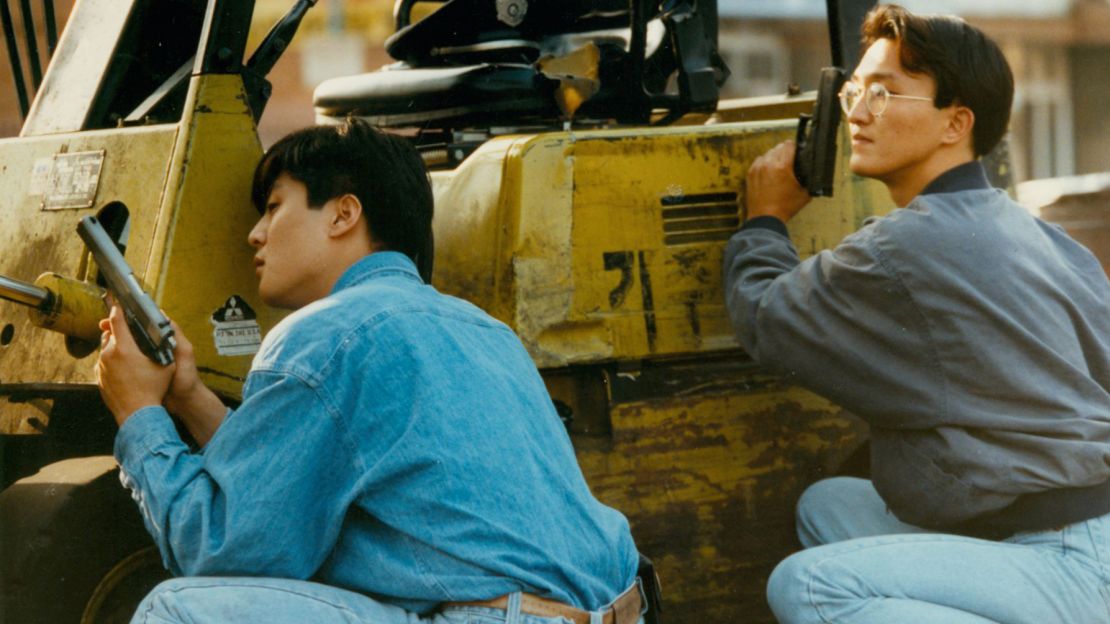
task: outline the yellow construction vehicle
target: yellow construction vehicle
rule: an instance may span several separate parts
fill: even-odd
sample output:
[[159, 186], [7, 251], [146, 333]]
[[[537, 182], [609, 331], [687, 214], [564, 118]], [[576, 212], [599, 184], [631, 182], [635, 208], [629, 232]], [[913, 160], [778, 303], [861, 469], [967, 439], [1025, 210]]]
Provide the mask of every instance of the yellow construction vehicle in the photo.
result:
[[[432, 167], [436, 196], [434, 285], [479, 305], [515, 329], [534, 358], [574, 441], [583, 470], [598, 497], [628, 515], [640, 549], [655, 560], [664, 588], [664, 616], [670, 622], [769, 622], [762, 589], [772, 566], [794, 548], [792, 507], [802, 488], [821, 476], [837, 473], [867, 440], [864, 426], [836, 406], [759, 369], [742, 352], [730, 329], [721, 294], [721, 248], [742, 221], [743, 177], [753, 157], [795, 133], [799, 114], [813, 110], [813, 93], [719, 103], [716, 89], [727, 72], [717, 55], [714, 0], [449, 0], [421, 20], [410, 19], [415, 1], [399, 0], [388, 51], [400, 62], [387, 71], [326, 82], [316, 92], [317, 113], [322, 123], [358, 116], [411, 136]], [[141, 596], [166, 574], [110, 459], [114, 429], [93, 382], [102, 275], [75, 230], [82, 217], [97, 216], [155, 301], [192, 340], [203, 380], [233, 405], [262, 334], [280, 318], [258, 300], [247, 233], [258, 216], [249, 200], [250, 175], [262, 152], [255, 126], [270, 91], [264, 77], [315, 0], [299, 0], [248, 60], [245, 51], [253, 0], [81, 0], [75, 6], [19, 137], [0, 141], [0, 293], [13, 302], [0, 303], [0, 434], [4, 490], [0, 497], [0, 610], [6, 622], [125, 622]], [[839, 170], [830, 182], [834, 197], [817, 200], [790, 226], [803, 256], [834, 245], [867, 217], [893, 208], [884, 190]], [[869, 2], [829, 21], [849, 33]]]

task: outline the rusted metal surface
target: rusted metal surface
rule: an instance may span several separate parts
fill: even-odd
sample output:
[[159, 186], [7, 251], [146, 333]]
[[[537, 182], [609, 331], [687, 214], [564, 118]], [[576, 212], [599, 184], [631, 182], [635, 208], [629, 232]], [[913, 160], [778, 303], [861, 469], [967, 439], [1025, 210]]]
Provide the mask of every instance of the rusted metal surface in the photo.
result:
[[797, 388], [789, 387], [736, 356], [713, 362], [666, 364], [636, 371], [611, 369], [609, 413], [612, 431], [609, 435], [573, 434], [579, 461], [597, 497], [628, 515], [639, 548], [656, 562], [663, 584], [667, 623], [742, 622], [773, 622], [763, 594], [767, 578], [776, 563], [798, 547], [794, 533], [793, 505], [806, 485], [831, 474], [867, 439], [864, 425], [827, 401]]
[[[99, 172], [98, 199], [115, 198], [129, 205], [149, 208], [134, 215], [128, 257], [135, 264], [149, 247], [149, 231], [156, 217], [169, 153], [177, 131], [171, 126], [76, 134], [67, 134], [3, 140], [0, 151], [0, 182], [5, 190], [0, 202], [0, 274], [28, 282], [49, 271], [82, 280], [87, 268], [85, 247], [75, 231], [79, 218], [96, 213], [94, 209], [41, 210], [41, 200], [51, 185], [48, 166], [57, 154], [105, 149], [105, 167]], [[36, 327], [23, 306], [0, 301], [0, 380], [4, 383], [86, 383], [92, 381], [92, 359], [73, 357], [66, 349], [63, 335]], [[24, 430], [19, 421], [26, 416], [12, 410], [0, 411], [0, 431]]]
[[[738, 348], [723, 307], [721, 267], [723, 245], [742, 223], [743, 179], [750, 162], [773, 145], [793, 135], [794, 122], [781, 120], [708, 126], [556, 133], [495, 139], [478, 150], [455, 171], [435, 173], [437, 264], [434, 283], [443, 291], [469, 299], [513, 327], [541, 368], [729, 350]], [[791, 235], [803, 258], [831, 246], [858, 227], [864, 218], [893, 208], [885, 189], [849, 174], [841, 167], [836, 183], [836, 200], [817, 199], [792, 222]]]
[[[47, 272], [38, 277], [35, 284], [51, 293], [50, 305], [46, 307], [38, 307], [30, 310], [31, 318], [34, 325], [61, 333], [76, 340], [90, 344], [86, 349], [90, 352], [98, 347], [101, 335], [98, 322], [108, 316], [108, 308], [103, 289], [93, 283], [67, 278], [52, 272]], [[76, 351], [71, 348], [67, 350], [72, 354]]]
[[[279, 315], [259, 302], [250, 261], [253, 252], [245, 237], [258, 217], [249, 200], [249, 180], [261, 150], [239, 76], [196, 76], [190, 84], [187, 111], [181, 123], [4, 140], [0, 154], [0, 181], [7, 192], [0, 199], [0, 244], [6, 251], [0, 259], [0, 274], [27, 281], [49, 270], [78, 280], [91, 279], [87, 252], [76, 232], [77, 220], [114, 201], [130, 209], [126, 259], [157, 301], [193, 341], [203, 381], [218, 392], [235, 397], [250, 363], [250, 356], [219, 354], [213, 332], [213, 315], [233, 295], [248, 303], [263, 328], [274, 325]], [[95, 349], [69, 350], [62, 335], [35, 327], [22, 307], [0, 302], [0, 381], [7, 383], [91, 383]], [[51, 188], [50, 163], [60, 154], [93, 151], [104, 153], [93, 209], [41, 210], [41, 199]], [[25, 409], [0, 411], [0, 431], [27, 431]]]

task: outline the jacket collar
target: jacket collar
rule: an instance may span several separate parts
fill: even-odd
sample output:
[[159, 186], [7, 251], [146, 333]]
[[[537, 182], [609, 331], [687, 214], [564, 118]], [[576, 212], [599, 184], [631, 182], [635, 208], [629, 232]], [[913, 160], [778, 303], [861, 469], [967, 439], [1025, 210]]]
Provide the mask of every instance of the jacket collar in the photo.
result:
[[979, 160], [974, 160], [951, 168], [933, 180], [921, 191], [920, 195], [958, 192], [962, 191], [991, 189], [992, 187], [987, 177], [985, 169]]
[[413, 262], [403, 253], [391, 251], [379, 251], [370, 254], [362, 258], [350, 266], [341, 276], [332, 289], [331, 294], [378, 277], [401, 275], [410, 278], [418, 283], [423, 283]]

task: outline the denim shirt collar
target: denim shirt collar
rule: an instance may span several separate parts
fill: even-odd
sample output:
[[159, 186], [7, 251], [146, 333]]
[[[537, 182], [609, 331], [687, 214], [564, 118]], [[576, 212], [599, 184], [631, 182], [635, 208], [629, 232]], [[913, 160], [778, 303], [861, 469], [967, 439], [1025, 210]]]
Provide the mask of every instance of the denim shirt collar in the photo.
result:
[[379, 277], [400, 275], [409, 277], [419, 283], [423, 283], [413, 262], [403, 253], [391, 251], [379, 251], [367, 255], [350, 266], [338, 279], [331, 292], [333, 294], [345, 289]]
[[984, 190], [992, 188], [983, 166], [980, 161], [974, 160], [949, 169], [932, 181], [921, 191], [921, 195], [957, 192], [973, 190]]

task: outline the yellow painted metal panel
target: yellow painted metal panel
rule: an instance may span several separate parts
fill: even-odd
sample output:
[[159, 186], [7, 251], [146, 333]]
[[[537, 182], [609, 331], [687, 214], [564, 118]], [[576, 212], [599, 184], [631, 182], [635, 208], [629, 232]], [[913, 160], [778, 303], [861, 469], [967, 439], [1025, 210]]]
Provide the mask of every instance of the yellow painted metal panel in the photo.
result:
[[[778, 121], [689, 127], [556, 133], [491, 141], [455, 171], [437, 174], [437, 284], [444, 290], [474, 301], [514, 327], [541, 368], [663, 354], [684, 354], [737, 348], [723, 305], [720, 264], [725, 240], [740, 226], [743, 179], [752, 160], [778, 142], [793, 135], [794, 122]], [[791, 235], [803, 257], [831, 247], [861, 224], [864, 217], [893, 208], [883, 188], [839, 168], [835, 199], [817, 199], [790, 224]]]
[[[280, 314], [259, 302], [247, 234], [259, 216], [249, 201], [250, 179], [262, 152], [239, 76], [193, 77], [185, 113], [181, 123], [6, 140], [0, 146], [0, 183], [6, 190], [0, 201], [0, 274], [27, 281], [48, 270], [74, 279], [86, 279], [88, 255], [75, 229], [79, 219], [112, 202], [121, 202], [129, 209], [130, 223], [125, 257], [160, 306], [177, 321], [193, 343], [204, 381], [229, 397], [238, 397], [251, 355], [219, 355], [211, 316], [234, 294], [256, 311], [263, 332], [276, 322]], [[10, 326], [10, 339], [0, 346], [0, 383], [92, 383], [94, 356], [66, 352], [62, 335], [32, 326], [24, 309], [0, 301], [0, 328]], [[45, 210], [40, 207], [47, 180], [35, 170], [57, 154], [104, 151], [93, 208]], [[22, 431], [27, 428], [14, 420], [28, 418], [26, 410], [4, 409], [5, 431]]]
[[236, 294], [256, 312], [263, 333], [279, 319], [280, 314], [262, 303], [257, 294], [257, 282], [252, 261], [254, 250], [247, 241], [248, 233], [260, 216], [250, 201], [250, 181], [262, 151], [239, 76], [212, 75], [194, 78], [187, 128], [181, 133], [190, 140], [177, 144], [156, 237], [147, 270], [151, 283], [157, 283], [156, 296], [162, 306], [178, 322], [194, 346], [203, 381], [214, 390], [235, 398], [241, 394], [241, 384], [250, 366], [252, 355], [219, 355], [212, 315]]
[[[0, 197], [0, 247], [6, 251], [0, 256], [0, 274], [28, 281], [49, 270], [71, 278], [84, 279], [87, 252], [75, 229], [80, 218], [92, 214], [107, 201], [121, 201], [131, 208], [133, 219], [126, 257], [141, 278], [151, 244], [150, 235], [158, 211], [139, 207], [158, 207], [177, 126], [170, 125], [12, 139], [0, 142], [0, 186], [6, 190]], [[92, 383], [94, 357], [75, 358], [65, 351], [63, 335], [33, 326], [24, 308], [0, 301], [0, 326], [11, 326], [12, 340], [0, 348], [0, 380], [4, 383]], [[41, 167], [57, 154], [96, 151], [105, 151], [93, 208], [44, 210], [39, 206], [49, 182], [43, 178]], [[41, 168], [35, 174], [36, 162]]]
[[433, 226], [437, 253], [432, 282], [445, 292], [461, 295], [499, 319], [506, 320], [508, 311], [498, 298], [500, 278], [508, 260], [499, 252], [507, 231], [516, 227], [509, 219], [515, 219], [515, 211], [502, 215], [503, 202], [508, 203], [513, 194], [502, 190], [507, 153], [513, 146], [513, 140], [494, 140], [485, 144], [474, 153], [456, 171], [432, 173], [435, 202]]

